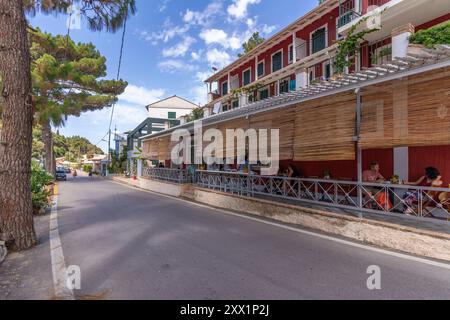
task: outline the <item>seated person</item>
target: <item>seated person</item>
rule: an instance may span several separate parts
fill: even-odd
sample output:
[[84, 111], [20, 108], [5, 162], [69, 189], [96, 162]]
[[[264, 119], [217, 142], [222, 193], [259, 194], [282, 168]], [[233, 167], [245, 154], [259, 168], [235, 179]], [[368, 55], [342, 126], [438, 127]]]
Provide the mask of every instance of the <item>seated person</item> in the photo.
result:
[[433, 167], [429, 167], [425, 169], [425, 174], [418, 179], [417, 181], [413, 182], [407, 182], [404, 184], [415, 186], [431, 187], [435, 187], [439, 188], [442, 187], [443, 182], [439, 170]]
[[[442, 177], [440, 174], [439, 170], [433, 167], [429, 167], [425, 169], [425, 174], [418, 179], [417, 181], [413, 182], [405, 182], [406, 185], [425, 187], [441, 188], [443, 184]], [[418, 202], [419, 196], [419, 191], [409, 191], [405, 193], [404, 198], [405, 204], [406, 202], [405, 214], [413, 214], [415, 206], [413, 205]], [[426, 193], [435, 201], [442, 203], [446, 201], [444, 197], [438, 192], [430, 191]], [[424, 199], [425, 203], [426, 202], [431, 199]]]
[[385, 178], [381, 175], [380, 170], [380, 166], [378, 162], [375, 161], [371, 163], [370, 168], [370, 169], [363, 172], [363, 182], [376, 183], [381, 183], [385, 181]]
[[300, 173], [299, 173], [298, 169], [291, 164], [289, 164], [287, 171], [287, 177], [292, 178], [298, 178], [300, 177]]
[[[363, 172], [363, 182], [370, 183], [384, 183], [385, 179], [380, 172], [380, 166], [378, 162], [375, 161], [370, 164], [370, 169]], [[385, 193], [379, 193], [380, 189], [375, 187], [365, 187], [366, 191], [365, 201], [371, 209], [375, 203], [369, 201], [375, 195], [375, 199], [380, 206], [385, 207], [386, 201], [387, 201]], [[388, 202], [389, 209], [391, 206]]]

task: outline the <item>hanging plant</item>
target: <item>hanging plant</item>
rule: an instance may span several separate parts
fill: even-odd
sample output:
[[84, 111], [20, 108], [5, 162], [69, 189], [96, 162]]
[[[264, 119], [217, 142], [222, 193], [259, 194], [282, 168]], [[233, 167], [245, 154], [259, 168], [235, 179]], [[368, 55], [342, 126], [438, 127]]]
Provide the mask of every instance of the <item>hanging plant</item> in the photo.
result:
[[335, 58], [334, 68], [336, 73], [344, 73], [345, 68], [353, 66], [353, 63], [347, 58], [359, 52], [360, 48], [360, 44], [365, 41], [365, 35], [381, 30], [377, 28], [366, 29], [362, 31], [355, 33], [358, 28], [361, 24], [366, 22], [370, 17], [370, 16], [363, 18], [357, 23], [351, 26], [345, 39], [337, 41], [338, 46], [337, 50], [337, 54]]

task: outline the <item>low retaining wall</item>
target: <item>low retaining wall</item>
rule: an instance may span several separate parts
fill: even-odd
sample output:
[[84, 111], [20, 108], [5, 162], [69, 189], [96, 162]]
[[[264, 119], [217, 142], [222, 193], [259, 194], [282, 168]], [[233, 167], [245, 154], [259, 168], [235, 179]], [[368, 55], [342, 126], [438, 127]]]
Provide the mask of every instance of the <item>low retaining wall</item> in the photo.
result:
[[428, 230], [363, 218], [363, 219], [339, 214], [266, 200], [247, 197], [242, 197], [201, 188], [191, 185], [179, 185], [163, 182], [140, 179], [135, 182], [130, 179], [121, 179], [130, 181], [127, 183], [143, 189], [167, 195], [186, 198], [196, 202], [219, 208], [231, 210], [272, 219], [278, 221], [312, 229], [339, 236], [384, 248], [400, 251], [415, 255], [450, 261], [450, 235], [446, 233]]
[[139, 178], [135, 180], [131, 178], [117, 177], [112, 177], [111, 179], [117, 182], [122, 183], [142, 189], [175, 197], [180, 197], [183, 195], [183, 191], [186, 187], [186, 185], [182, 185], [173, 183], [154, 180], [147, 179], [143, 178]]

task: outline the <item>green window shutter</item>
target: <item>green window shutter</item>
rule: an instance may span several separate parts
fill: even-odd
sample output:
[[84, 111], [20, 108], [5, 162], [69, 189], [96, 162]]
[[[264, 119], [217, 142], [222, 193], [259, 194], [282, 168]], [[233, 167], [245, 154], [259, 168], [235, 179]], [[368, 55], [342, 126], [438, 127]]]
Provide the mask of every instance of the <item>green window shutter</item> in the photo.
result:
[[272, 72], [275, 72], [281, 69], [282, 69], [283, 65], [282, 58], [282, 52], [277, 52], [279, 53], [274, 54], [272, 58]]
[[176, 113], [177, 112], [168, 112], [168, 119], [175, 120], [177, 118]]
[[315, 53], [325, 49], [326, 45], [326, 31], [325, 27], [314, 32], [312, 36], [312, 53]]
[[245, 86], [251, 83], [251, 72], [252, 71], [248, 70], [244, 72], [243, 77], [243, 85]]
[[260, 77], [264, 76], [265, 71], [264, 68], [264, 62], [260, 62], [258, 65], [258, 77]]

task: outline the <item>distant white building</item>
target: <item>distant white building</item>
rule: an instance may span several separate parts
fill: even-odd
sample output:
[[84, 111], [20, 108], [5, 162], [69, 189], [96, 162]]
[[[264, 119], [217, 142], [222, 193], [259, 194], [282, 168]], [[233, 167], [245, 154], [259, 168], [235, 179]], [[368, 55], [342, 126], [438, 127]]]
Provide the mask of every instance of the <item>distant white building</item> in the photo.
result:
[[[199, 107], [199, 106], [183, 98], [179, 97], [177, 95], [164, 99], [146, 106], [149, 114], [149, 118], [160, 119], [175, 120], [188, 115], [192, 112], [192, 110]], [[167, 129], [166, 127], [161, 129]]]
[[172, 127], [180, 125], [186, 121], [187, 116], [191, 114], [193, 109], [198, 108], [199, 106], [183, 98], [182, 98], [175, 95], [146, 106], [148, 113], [148, 118], [146, 119], [132, 131], [127, 132], [128, 166], [128, 171], [132, 173], [135, 164], [137, 167], [137, 174], [138, 176], [142, 175], [143, 162], [140, 158], [140, 153], [141, 143], [139, 140], [140, 137], [166, 130]]

